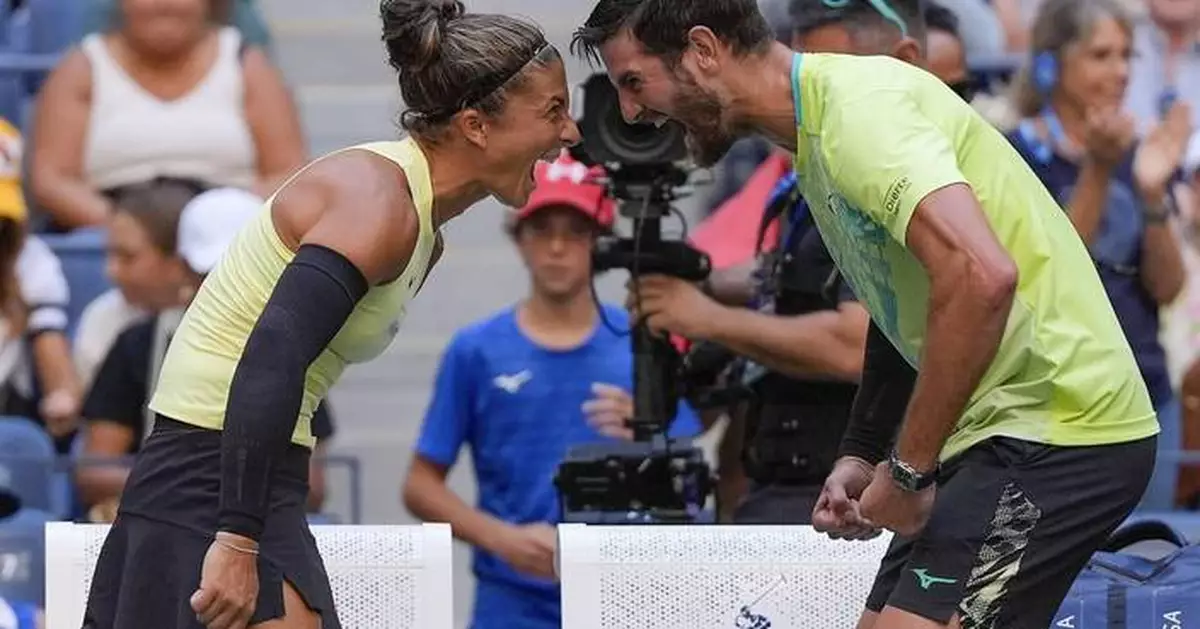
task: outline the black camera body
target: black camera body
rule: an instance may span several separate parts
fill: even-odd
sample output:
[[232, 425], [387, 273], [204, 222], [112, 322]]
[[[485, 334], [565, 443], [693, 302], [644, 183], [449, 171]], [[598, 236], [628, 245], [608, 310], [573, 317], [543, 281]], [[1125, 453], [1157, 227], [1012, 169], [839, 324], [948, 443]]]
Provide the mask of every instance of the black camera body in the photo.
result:
[[[605, 74], [598, 73], [592, 75], [581, 84], [581, 93], [575, 102], [582, 102], [582, 113], [577, 120], [583, 142], [571, 148], [573, 158], [590, 165], [603, 164], [612, 176], [615, 172], [620, 179], [650, 182], [658, 175], [673, 175], [676, 187], [687, 181], [689, 171], [679, 166], [689, 158], [683, 127], [674, 121], [659, 126], [648, 124], [630, 124], [624, 121], [617, 92]], [[617, 190], [613, 196], [619, 199], [624, 197]]]
[[[688, 440], [672, 440], [667, 435], [682, 393], [682, 359], [666, 335], [655, 334], [639, 320], [631, 330], [634, 359], [634, 416], [631, 422], [633, 443], [589, 444], [570, 449], [554, 480], [560, 495], [563, 522], [614, 523], [695, 523], [712, 517], [703, 509], [715, 482], [701, 451]], [[570, 150], [573, 157], [586, 164], [603, 166], [610, 195], [616, 200], [619, 213], [633, 222], [633, 236], [600, 238], [593, 252], [593, 272], [597, 274], [616, 269], [626, 269], [633, 278], [649, 273], [670, 275], [691, 281], [703, 281], [712, 269], [708, 256], [682, 241], [661, 239], [661, 219], [673, 211], [671, 203], [681, 197], [680, 188], [688, 181], [691, 171], [686, 163], [688, 155], [683, 128], [673, 122], [661, 126], [625, 123], [616, 91], [604, 74], [594, 74], [582, 84], [582, 115], [577, 119], [584, 142]]]

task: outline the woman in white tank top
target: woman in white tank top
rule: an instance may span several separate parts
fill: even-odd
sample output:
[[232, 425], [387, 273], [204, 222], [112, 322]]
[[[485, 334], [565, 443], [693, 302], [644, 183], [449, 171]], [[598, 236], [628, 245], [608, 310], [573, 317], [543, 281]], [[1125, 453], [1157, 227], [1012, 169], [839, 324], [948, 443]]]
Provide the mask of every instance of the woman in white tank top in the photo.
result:
[[111, 212], [110, 193], [122, 187], [162, 178], [186, 181], [198, 190], [213, 187], [239, 187], [266, 196], [306, 158], [299, 118], [280, 75], [261, 50], [245, 47], [237, 30], [213, 23], [209, 0], [179, 0], [170, 4], [148, 0], [121, 0], [122, 26], [110, 34], [91, 34], [53, 70], [39, 97], [34, 121], [32, 187], [37, 202], [49, 215], [53, 229], [61, 231], [104, 223]]

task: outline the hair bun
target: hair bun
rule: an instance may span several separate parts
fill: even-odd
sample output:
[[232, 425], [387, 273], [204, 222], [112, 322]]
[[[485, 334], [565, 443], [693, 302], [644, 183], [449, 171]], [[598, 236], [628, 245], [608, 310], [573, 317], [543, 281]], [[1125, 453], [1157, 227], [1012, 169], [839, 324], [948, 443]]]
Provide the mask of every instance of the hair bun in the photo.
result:
[[382, 0], [380, 10], [383, 27], [383, 38], [386, 44], [390, 65], [400, 73], [418, 72], [438, 59], [441, 49], [443, 31], [448, 24], [462, 16], [466, 11], [465, 6], [461, 0]]

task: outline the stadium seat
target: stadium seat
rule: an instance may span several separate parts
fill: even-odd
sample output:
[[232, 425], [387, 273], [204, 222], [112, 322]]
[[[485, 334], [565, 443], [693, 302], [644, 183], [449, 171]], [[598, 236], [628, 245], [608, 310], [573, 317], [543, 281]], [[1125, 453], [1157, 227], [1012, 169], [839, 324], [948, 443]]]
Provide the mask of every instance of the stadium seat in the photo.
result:
[[76, 230], [67, 234], [47, 234], [39, 235], [59, 258], [70, 289], [70, 301], [68, 305], [69, 328], [68, 333], [72, 338], [82, 312], [89, 303], [112, 286], [106, 275], [105, 265], [106, 238], [104, 229], [92, 229]]
[[0, 50], [5, 54], [4, 59], [0, 61], [0, 115], [15, 126], [21, 127], [25, 104], [31, 97], [26, 88], [27, 73], [22, 71], [22, 67], [28, 64], [30, 48], [30, 25], [29, 12], [25, 6], [11, 13], [6, 3], [0, 3], [4, 7], [0, 11]]
[[30, 10], [26, 5], [7, 14], [4, 24], [5, 50], [17, 53], [30, 53], [32, 43]]
[[[453, 620], [452, 543], [450, 526], [445, 523], [405, 526], [312, 526], [311, 530], [320, 549], [330, 579], [341, 624], [349, 629], [451, 629], [456, 626]], [[81, 623], [95, 563], [108, 529], [107, 525], [53, 522], [46, 525], [46, 606], [48, 627], [78, 627]]]
[[[26, 0], [30, 17], [30, 53], [42, 55], [60, 55], [81, 39], [83, 34], [84, 4], [81, 0]], [[27, 77], [27, 89], [30, 94], [36, 94], [44, 78], [43, 73]]]
[[43, 607], [45, 600], [44, 580], [45, 562], [44, 532], [46, 523], [52, 521], [50, 514], [32, 509], [24, 509], [8, 518], [0, 520], [0, 598], [12, 602], [33, 603]]
[[56, 455], [53, 442], [43, 428], [31, 420], [23, 417], [0, 417], [0, 481], [19, 496], [24, 507], [37, 510], [52, 511], [59, 507], [52, 490]]
[[62, 53], [81, 39], [83, 35], [85, 8], [84, 3], [79, 0], [25, 0], [30, 12], [32, 29], [31, 52], [38, 53]]
[[332, 514], [322, 513], [310, 513], [307, 517], [308, 523], [311, 525], [332, 525], [339, 524], [338, 518]]
[[789, 627], [846, 628], [855, 626], [890, 538], [887, 534], [867, 542], [834, 541], [806, 526], [603, 526], [568, 524], [559, 526], [559, 571], [562, 588], [562, 626], [574, 629], [643, 629], [648, 627], [729, 628]]

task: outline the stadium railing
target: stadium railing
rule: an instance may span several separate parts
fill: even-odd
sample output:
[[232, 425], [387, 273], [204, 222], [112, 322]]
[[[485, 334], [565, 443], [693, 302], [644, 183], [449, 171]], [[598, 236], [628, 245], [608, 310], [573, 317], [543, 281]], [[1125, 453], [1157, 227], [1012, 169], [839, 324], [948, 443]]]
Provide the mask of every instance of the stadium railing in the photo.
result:
[[[320, 515], [343, 524], [361, 524], [363, 519], [362, 512], [363, 507], [362, 494], [362, 474], [361, 463], [356, 457], [344, 455], [329, 455], [318, 458], [318, 462], [324, 464], [327, 470], [338, 467], [344, 467], [348, 475], [348, 514], [324, 513]], [[75, 470], [80, 466], [131, 466], [134, 460], [133, 456], [117, 457], [85, 457], [80, 455], [74, 458], [68, 457], [59, 457], [57, 465], [59, 472], [73, 479]]]
[[891, 535], [883, 535], [867, 542], [836, 542], [806, 526], [605, 526], [567, 524], [559, 526], [559, 565], [562, 594], [563, 626], [573, 629], [643, 629], [647, 627], [854, 627]]
[[[342, 626], [355, 629], [453, 629], [453, 565], [451, 528], [446, 523], [402, 526], [311, 526], [326, 567]], [[46, 621], [50, 629], [76, 627], [81, 625], [96, 561], [109, 527], [105, 525], [51, 523], [46, 526]]]

